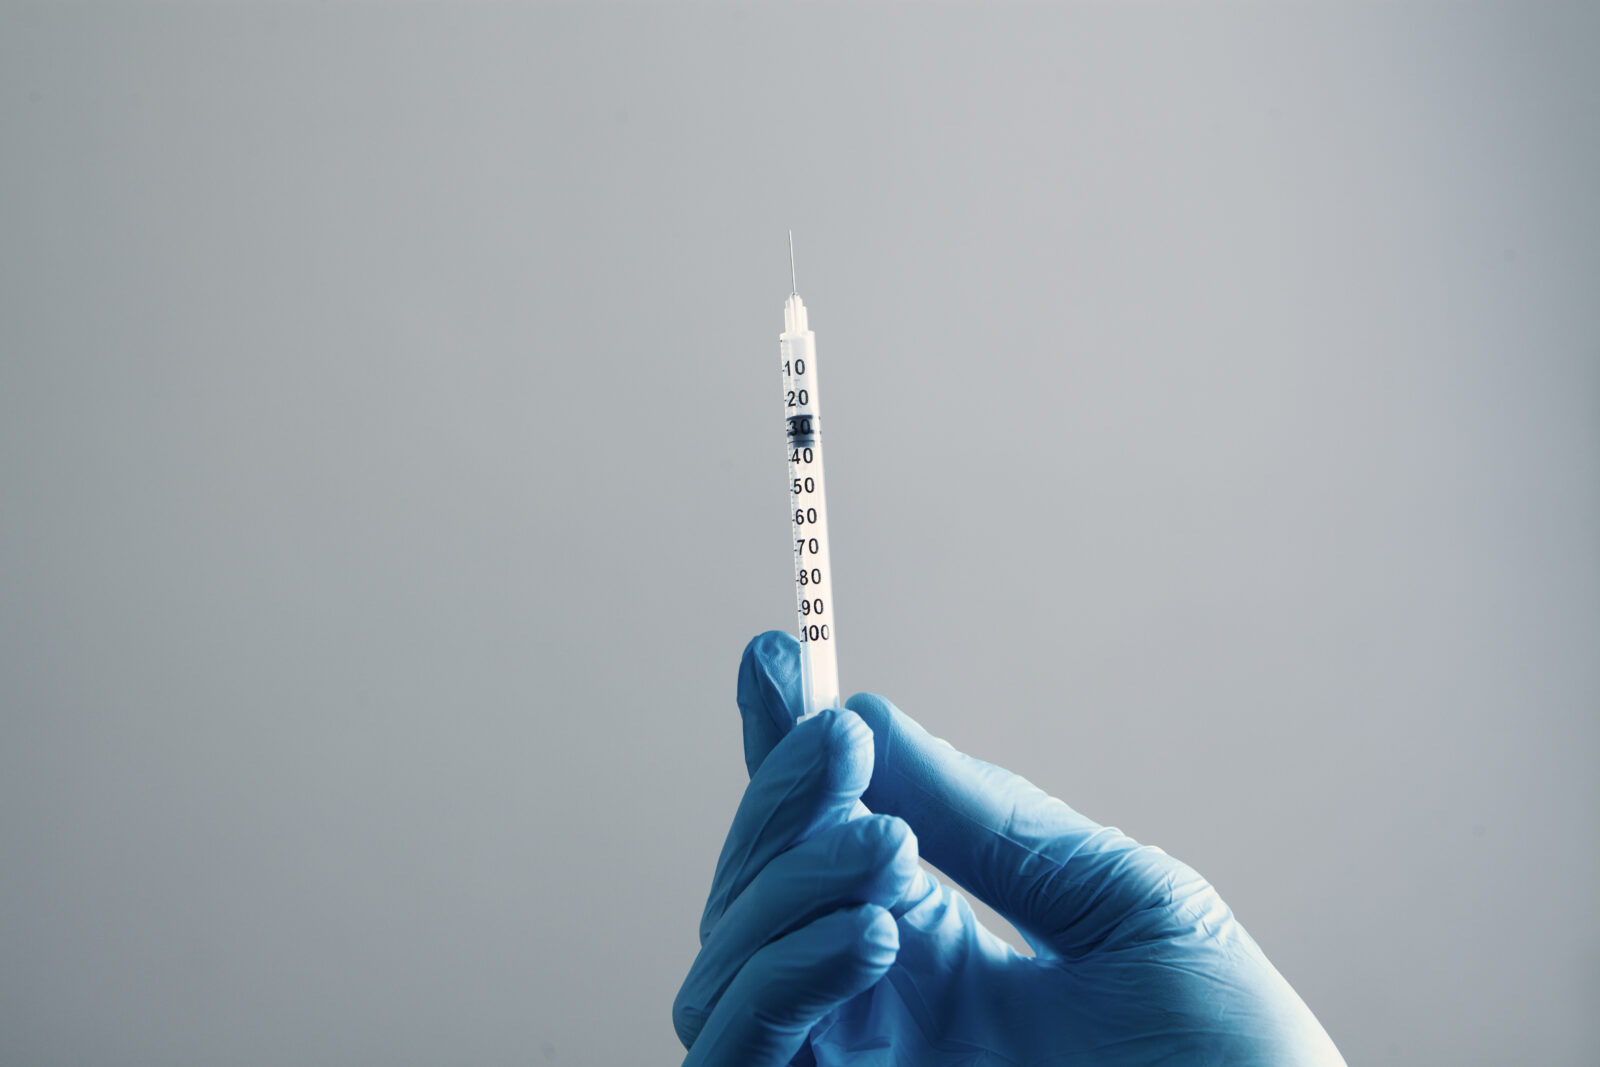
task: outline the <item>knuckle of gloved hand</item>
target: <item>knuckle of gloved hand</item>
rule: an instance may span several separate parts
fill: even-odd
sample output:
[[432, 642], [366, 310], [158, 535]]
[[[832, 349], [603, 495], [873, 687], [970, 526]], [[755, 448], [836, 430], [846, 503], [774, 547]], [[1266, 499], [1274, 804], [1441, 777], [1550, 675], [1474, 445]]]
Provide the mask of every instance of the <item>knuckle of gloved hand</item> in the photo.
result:
[[837, 875], [839, 899], [890, 907], [899, 901], [913, 882], [918, 865], [915, 839], [908, 825], [896, 816], [869, 814], [848, 821], [832, 833], [823, 864]]
[[866, 788], [873, 766], [873, 736], [870, 729], [855, 713], [841, 709], [827, 709], [802, 725], [811, 727], [811, 735], [822, 756], [822, 772], [825, 779], [824, 786], [832, 793], [857, 795]]
[[838, 909], [807, 927], [805, 941], [808, 948], [807, 959], [793, 968], [797, 972], [803, 972], [838, 993], [853, 993], [881, 976], [894, 963], [899, 947], [898, 927], [887, 909], [872, 903]]
[[672, 1018], [675, 1031], [680, 1041], [686, 1049], [690, 1048], [702, 1030], [709, 1015], [709, 1011], [690, 1002], [687, 996], [687, 984], [679, 992], [673, 1003]]
[[875, 814], [855, 821], [862, 824], [861, 833], [869, 867], [872, 891], [867, 901], [874, 903], [893, 904], [909, 889], [919, 868], [917, 843], [914, 833], [904, 820], [894, 816]]
[[894, 880], [897, 898], [910, 889], [920, 869], [918, 841], [910, 826], [898, 817], [890, 817], [894, 827], [894, 850], [887, 865]]
[[894, 919], [886, 909], [873, 905], [867, 905], [857, 910], [855, 919], [859, 926], [859, 936], [854, 946], [856, 960], [866, 972], [885, 971], [895, 962], [899, 947], [899, 930]]

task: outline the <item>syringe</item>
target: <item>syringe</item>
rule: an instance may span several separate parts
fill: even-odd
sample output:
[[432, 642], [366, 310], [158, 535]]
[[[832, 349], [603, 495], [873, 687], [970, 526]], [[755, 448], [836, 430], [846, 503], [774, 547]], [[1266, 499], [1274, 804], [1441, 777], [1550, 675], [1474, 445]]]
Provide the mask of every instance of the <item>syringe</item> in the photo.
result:
[[784, 308], [785, 328], [780, 338], [786, 425], [786, 444], [795, 563], [804, 718], [840, 704], [836, 654], [819, 409], [819, 396], [814, 334], [808, 327], [806, 309], [796, 289], [792, 230], [789, 234], [792, 290]]

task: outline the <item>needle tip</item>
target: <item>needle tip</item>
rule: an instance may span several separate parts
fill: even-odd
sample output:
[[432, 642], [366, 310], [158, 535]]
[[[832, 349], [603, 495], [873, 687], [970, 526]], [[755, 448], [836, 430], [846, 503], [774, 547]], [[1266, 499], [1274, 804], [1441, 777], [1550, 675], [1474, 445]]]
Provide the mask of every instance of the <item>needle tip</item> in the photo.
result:
[[791, 275], [792, 293], [797, 294], [797, 285], [795, 273], [793, 239], [792, 229], [788, 231], [790, 257], [791, 263]]

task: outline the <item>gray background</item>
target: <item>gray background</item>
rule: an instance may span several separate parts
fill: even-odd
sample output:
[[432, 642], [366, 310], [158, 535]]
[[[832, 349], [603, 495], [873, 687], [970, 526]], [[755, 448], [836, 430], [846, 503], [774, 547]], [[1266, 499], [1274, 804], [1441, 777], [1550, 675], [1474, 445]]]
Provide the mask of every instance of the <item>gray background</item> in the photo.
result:
[[1009, 767], [1206, 872], [1356, 1064], [1588, 1064], [1600, 1059], [1596, 756], [1600, 669], [1600, 22], [1594, 5], [1091, 5], [1068, 8], [650, 8], [6, 5], [0, 12], [0, 1055], [4, 1065], [673, 1063], [680, 1054], [667, 1017], [720, 841], [744, 781], [732, 682], [745, 639], [793, 623], [775, 361], [790, 226], [823, 360], [843, 683], [884, 692], [961, 747]]

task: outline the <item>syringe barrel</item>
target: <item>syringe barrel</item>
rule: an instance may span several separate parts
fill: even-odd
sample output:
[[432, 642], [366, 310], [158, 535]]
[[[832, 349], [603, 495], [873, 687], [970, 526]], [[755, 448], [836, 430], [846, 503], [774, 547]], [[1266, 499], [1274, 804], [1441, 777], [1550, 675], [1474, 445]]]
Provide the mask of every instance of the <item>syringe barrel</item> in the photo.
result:
[[815, 337], [806, 326], [805, 308], [797, 296], [791, 296], [784, 312], [788, 331], [780, 336], [785, 412], [785, 421], [797, 605], [802, 657], [803, 718], [840, 704], [826, 502]]

